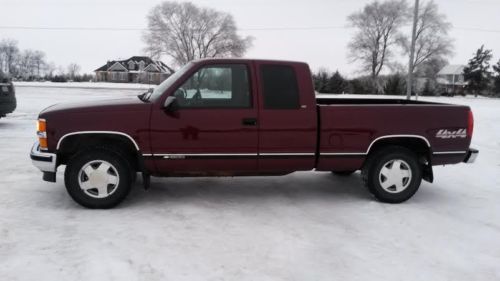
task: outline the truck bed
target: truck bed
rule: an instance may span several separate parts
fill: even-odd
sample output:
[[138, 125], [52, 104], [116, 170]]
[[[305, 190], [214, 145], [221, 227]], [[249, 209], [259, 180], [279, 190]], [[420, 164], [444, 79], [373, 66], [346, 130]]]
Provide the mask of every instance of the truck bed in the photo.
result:
[[433, 155], [432, 160], [432, 165], [459, 163], [464, 159], [466, 151], [470, 144], [470, 138], [465, 136], [449, 138], [439, 137], [439, 132], [444, 130], [455, 131], [467, 128], [468, 113], [470, 109], [466, 106], [440, 103], [399, 99], [317, 98], [317, 102], [319, 122], [319, 159], [317, 169], [326, 170], [332, 167], [336, 167], [340, 170], [355, 170], [360, 169], [372, 145], [378, 140], [386, 138], [417, 138], [425, 146], [431, 147]]

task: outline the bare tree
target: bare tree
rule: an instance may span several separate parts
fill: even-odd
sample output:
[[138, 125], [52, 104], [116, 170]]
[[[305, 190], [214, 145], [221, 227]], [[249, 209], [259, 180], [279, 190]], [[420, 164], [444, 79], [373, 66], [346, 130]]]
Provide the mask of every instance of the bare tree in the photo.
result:
[[44, 70], [45, 74], [48, 78], [52, 78], [56, 70], [56, 66], [54, 62], [49, 62], [51, 63], [45, 63], [44, 66]]
[[16, 59], [19, 54], [18, 42], [12, 39], [3, 39], [0, 43], [0, 55], [1, 65], [7, 73], [12, 74], [14, 74], [15, 68], [15, 63]]
[[242, 37], [237, 34], [237, 30], [234, 19], [230, 14], [206, 8], [200, 8], [189, 2], [181, 3], [167, 1], [158, 5], [151, 10], [147, 18], [148, 22], [148, 30], [143, 37], [147, 46], [146, 49], [153, 57], [159, 57], [165, 55], [171, 58], [176, 65], [182, 65], [192, 60], [201, 58], [212, 57], [227, 57], [231, 56], [238, 57], [242, 56], [251, 45], [252, 37]]
[[359, 61], [365, 71], [369, 72], [374, 90], [378, 93], [382, 89], [378, 82], [378, 77], [383, 68], [387, 65], [393, 52], [391, 49], [393, 45], [400, 43], [402, 36], [400, 32], [400, 27], [407, 21], [408, 7], [404, 0], [390, 0], [383, 2], [375, 1], [365, 6], [361, 11], [354, 13], [348, 17], [349, 26], [353, 27], [357, 30], [349, 45], [349, 57], [354, 61]]
[[23, 51], [22, 51], [18, 57], [17, 64], [18, 69], [18, 73], [16, 73], [24, 79], [28, 79], [30, 77], [34, 76], [35, 68], [34, 60], [35, 52], [35, 51], [28, 49]]
[[37, 77], [40, 77], [41, 75], [41, 71], [46, 63], [45, 60], [45, 53], [41, 51], [36, 50], [33, 52], [32, 63]]
[[[429, 1], [427, 4], [420, 8], [417, 23], [415, 46], [415, 52], [412, 73], [427, 61], [434, 59], [443, 59], [451, 54], [453, 49], [453, 40], [447, 35], [452, 25], [446, 21], [446, 16], [439, 13], [437, 4], [433, 1]], [[410, 41], [407, 37], [402, 42], [405, 54], [410, 54]]]
[[72, 63], [68, 65], [68, 72], [69, 78], [73, 80], [78, 73], [79, 73], [81, 68], [78, 64], [74, 63]]

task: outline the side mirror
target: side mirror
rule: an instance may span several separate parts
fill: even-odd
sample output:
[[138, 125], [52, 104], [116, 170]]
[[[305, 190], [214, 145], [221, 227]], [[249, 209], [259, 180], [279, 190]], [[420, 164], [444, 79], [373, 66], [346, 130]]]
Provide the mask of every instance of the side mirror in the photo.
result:
[[174, 112], [178, 110], [179, 108], [178, 103], [176, 99], [176, 97], [172, 96], [168, 96], [164, 103], [163, 109], [164, 108], [166, 111], [170, 112]]

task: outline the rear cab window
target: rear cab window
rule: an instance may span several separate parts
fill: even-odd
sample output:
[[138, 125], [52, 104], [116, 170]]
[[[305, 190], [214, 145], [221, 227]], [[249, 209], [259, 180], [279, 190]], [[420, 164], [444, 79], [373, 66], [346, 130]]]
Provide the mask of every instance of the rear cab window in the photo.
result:
[[264, 109], [299, 109], [300, 103], [299, 91], [296, 74], [294, 68], [288, 65], [280, 65], [266, 64], [260, 66], [260, 70], [262, 90], [264, 105]]

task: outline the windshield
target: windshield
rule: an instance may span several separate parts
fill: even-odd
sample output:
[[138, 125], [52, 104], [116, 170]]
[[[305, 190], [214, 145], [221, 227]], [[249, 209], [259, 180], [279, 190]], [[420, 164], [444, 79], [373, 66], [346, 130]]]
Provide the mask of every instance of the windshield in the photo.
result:
[[154, 101], [162, 95], [171, 85], [189, 69], [190, 69], [193, 63], [191, 62], [187, 64], [170, 76], [155, 88], [154, 90], [148, 98], [148, 100], [150, 100]]

